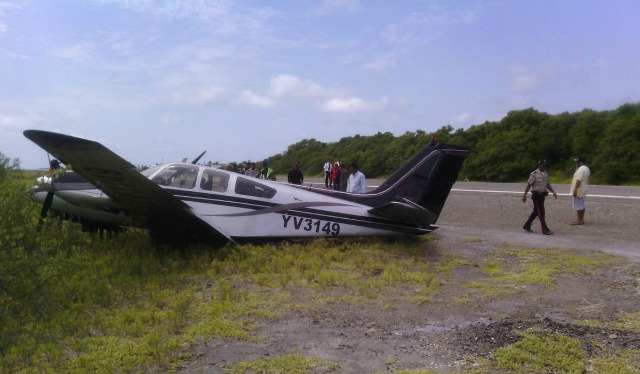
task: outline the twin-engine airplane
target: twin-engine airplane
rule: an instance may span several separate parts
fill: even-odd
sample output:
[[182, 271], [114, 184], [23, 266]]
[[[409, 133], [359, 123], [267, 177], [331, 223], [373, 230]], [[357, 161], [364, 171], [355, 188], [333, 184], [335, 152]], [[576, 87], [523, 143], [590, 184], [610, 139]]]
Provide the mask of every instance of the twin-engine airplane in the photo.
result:
[[54, 180], [49, 189], [36, 191], [36, 199], [44, 203], [49, 193], [49, 208], [63, 212], [95, 227], [108, 228], [127, 226], [148, 229], [153, 240], [160, 242], [175, 242], [197, 239], [213, 240], [221, 243], [266, 240], [277, 238], [419, 235], [428, 233], [438, 228], [435, 224], [468, 153], [465, 147], [431, 143], [419, 152], [376, 189], [363, 194], [356, 194], [263, 180], [228, 171], [195, 164], [175, 163], [154, 166], [140, 173], [134, 166], [99, 143], [71, 136], [38, 130], [26, 130], [24, 135], [65, 164], [72, 166], [74, 172], [66, 172]]

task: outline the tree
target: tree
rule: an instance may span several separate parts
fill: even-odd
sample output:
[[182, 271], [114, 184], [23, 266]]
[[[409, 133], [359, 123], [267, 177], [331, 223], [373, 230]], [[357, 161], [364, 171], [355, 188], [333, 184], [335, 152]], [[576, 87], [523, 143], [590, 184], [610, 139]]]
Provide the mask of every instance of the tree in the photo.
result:
[[592, 165], [604, 183], [612, 184], [616, 185], [633, 182], [640, 182], [640, 106], [628, 106], [620, 107], [614, 116], [615, 120], [611, 124], [607, 126], [605, 130], [599, 145], [600, 152], [596, 156]]

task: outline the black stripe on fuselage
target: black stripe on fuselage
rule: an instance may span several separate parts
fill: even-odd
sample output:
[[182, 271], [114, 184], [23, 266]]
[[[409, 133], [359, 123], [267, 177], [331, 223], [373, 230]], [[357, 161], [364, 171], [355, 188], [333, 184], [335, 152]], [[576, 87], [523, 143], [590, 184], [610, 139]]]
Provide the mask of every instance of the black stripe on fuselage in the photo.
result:
[[[300, 207], [297, 203], [295, 209], [288, 209], [282, 204], [260, 201], [238, 197], [212, 193], [167, 189], [171, 193], [176, 197], [184, 201], [188, 201], [214, 205], [220, 205], [254, 210], [256, 214], [263, 214], [259, 211], [268, 210], [265, 214], [274, 212], [272, 208], [283, 207], [283, 211], [276, 213], [286, 214], [299, 217], [329, 221], [363, 227], [416, 235], [430, 233], [436, 227], [430, 227], [425, 229], [403, 225], [399, 222], [382, 218], [370, 217], [366, 217], [357, 215]], [[317, 203], [310, 203], [308, 205], [317, 206]], [[335, 204], [327, 203], [328, 207]]]

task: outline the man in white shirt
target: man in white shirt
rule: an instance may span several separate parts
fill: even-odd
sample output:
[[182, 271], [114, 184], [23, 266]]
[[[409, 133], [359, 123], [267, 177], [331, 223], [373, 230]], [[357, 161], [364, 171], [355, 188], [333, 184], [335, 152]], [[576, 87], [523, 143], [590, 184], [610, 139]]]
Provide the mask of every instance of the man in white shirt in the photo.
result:
[[329, 159], [324, 165], [323, 169], [325, 173], [325, 187], [328, 188], [329, 186], [330, 177], [330, 173], [332, 165]]
[[347, 184], [347, 188], [346, 192], [355, 193], [366, 193], [366, 182], [365, 175], [358, 170], [358, 165], [355, 163], [350, 163], [350, 171], [351, 173], [348, 179]]
[[577, 214], [577, 220], [570, 225], [584, 225], [585, 203], [585, 198], [587, 194], [590, 174], [590, 170], [586, 165], [586, 161], [584, 156], [579, 156], [573, 160], [576, 162], [576, 170], [573, 177], [571, 188], [571, 193], [573, 197], [573, 208]]

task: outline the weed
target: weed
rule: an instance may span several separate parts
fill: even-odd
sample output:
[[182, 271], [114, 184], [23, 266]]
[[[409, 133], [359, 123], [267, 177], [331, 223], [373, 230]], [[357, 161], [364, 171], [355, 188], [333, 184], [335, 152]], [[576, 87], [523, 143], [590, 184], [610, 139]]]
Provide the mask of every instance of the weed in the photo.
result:
[[543, 333], [539, 331], [529, 331], [527, 332], [517, 332], [524, 338], [518, 342], [497, 350], [494, 357], [498, 367], [510, 370], [516, 373], [547, 372], [570, 373], [581, 373], [586, 372], [586, 354], [580, 347], [580, 341], [566, 336]]
[[337, 372], [341, 367], [334, 363], [316, 358], [309, 358], [299, 354], [291, 354], [272, 358], [267, 358], [255, 361], [247, 361], [238, 363], [228, 370], [228, 374], [247, 374], [252, 373], [275, 374], [291, 374], [320, 373]]
[[640, 372], [640, 350], [636, 349], [629, 349], [627, 350], [618, 350], [615, 352], [610, 354], [606, 354], [601, 357], [593, 359], [591, 363], [593, 368], [593, 373], [604, 374], [612, 373], [621, 374], [636, 374]]

